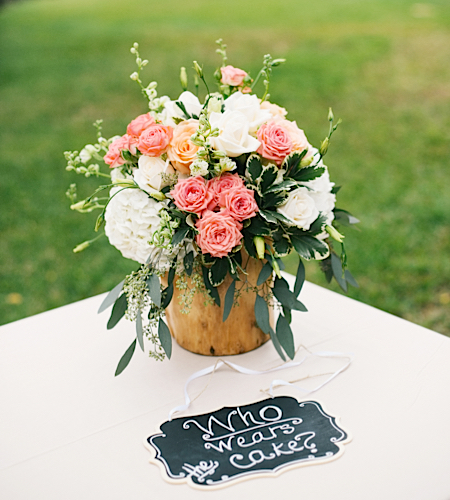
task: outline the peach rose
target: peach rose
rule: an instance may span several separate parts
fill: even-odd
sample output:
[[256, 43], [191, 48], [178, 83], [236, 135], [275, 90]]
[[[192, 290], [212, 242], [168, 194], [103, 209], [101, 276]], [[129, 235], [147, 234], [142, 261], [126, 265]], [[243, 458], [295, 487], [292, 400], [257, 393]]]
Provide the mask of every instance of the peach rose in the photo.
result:
[[196, 237], [196, 242], [202, 251], [202, 253], [208, 253], [215, 257], [225, 257], [235, 247], [240, 244], [242, 237], [241, 231], [242, 225], [231, 217], [226, 210], [218, 213], [210, 211], [206, 211], [201, 218], [197, 221], [196, 226], [200, 233]]
[[170, 193], [173, 197], [176, 206], [181, 210], [199, 215], [206, 209], [213, 195], [207, 189], [205, 179], [201, 176], [197, 176], [195, 177], [189, 177], [185, 179], [178, 180], [178, 181], [174, 188]]
[[104, 161], [112, 168], [125, 164], [125, 160], [122, 158], [121, 153], [124, 150], [128, 150], [131, 154], [136, 155], [136, 146], [137, 142], [135, 138], [126, 134], [125, 135], [113, 141], [109, 146], [108, 152], [104, 157]]
[[218, 177], [212, 179], [207, 182], [207, 189], [211, 192], [212, 196], [211, 202], [208, 206], [208, 210], [214, 210], [219, 208], [219, 198], [222, 192], [227, 191], [234, 188], [239, 188], [244, 187], [244, 183], [238, 174], [225, 173]]
[[173, 167], [181, 173], [189, 175], [190, 171], [189, 167], [196, 158], [196, 154], [199, 148], [191, 142], [190, 137], [197, 131], [199, 123], [198, 120], [191, 119], [179, 123], [175, 128], [173, 132], [173, 136], [167, 151], [168, 157]]
[[172, 127], [154, 123], [144, 130], [139, 137], [138, 148], [140, 152], [148, 156], [159, 156], [166, 151], [173, 135], [173, 131]]
[[243, 84], [243, 81], [247, 74], [246, 72], [238, 68], [228, 65], [220, 68], [221, 74], [222, 75], [221, 82], [226, 85], [235, 86], [239, 86]]
[[220, 206], [225, 207], [233, 218], [238, 221], [243, 221], [255, 216], [259, 209], [254, 197], [254, 191], [248, 189], [244, 187], [236, 187], [230, 190], [224, 191], [220, 194], [219, 202]]
[[292, 142], [292, 151], [302, 151], [306, 149], [310, 149], [310, 146], [303, 130], [299, 129], [295, 121], [289, 121], [284, 119], [277, 122], [288, 132], [290, 138]]
[[258, 131], [257, 136], [261, 144], [257, 151], [264, 158], [275, 161], [276, 165], [281, 165], [286, 156], [290, 154], [293, 149], [293, 143], [287, 130], [277, 121], [271, 121], [262, 125]]
[[260, 108], [264, 110], [268, 110], [272, 115], [273, 118], [276, 119], [280, 118], [283, 119], [287, 114], [287, 110], [275, 104], [271, 103], [268, 101], [264, 101], [260, 103]]

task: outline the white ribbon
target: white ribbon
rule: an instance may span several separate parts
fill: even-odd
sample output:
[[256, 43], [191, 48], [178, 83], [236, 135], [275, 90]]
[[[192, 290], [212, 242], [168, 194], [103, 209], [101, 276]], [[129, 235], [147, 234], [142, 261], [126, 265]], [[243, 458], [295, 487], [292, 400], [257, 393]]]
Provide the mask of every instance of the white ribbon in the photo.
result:
[[[314, 377], [322, 375], [330, 375], [330, 377], [313, 389], [306, 389], [292, 383], [311, 377], [306, 377], [289, 382], [284, 380], [276, 379], [272, 381], [269, 390], [261, 390], [268, 393], [273, 398], [273, 389], [282, 386], [290, 386], [304, 393], [312, 393], [317, 391], [327, 384], [342, 372], [346, 370], [353, 360], [353, 354], [338, 353], [329, 351], [311, 352], [305, 346], [300, 346], [297, 351], [301, 348], [305, 349], [308, 354], [303, 357], [300, 361], [290, 361], [279, 366], [267, 370], [259, 371], [243, 367], [236, 364], [219, 358], [214, 365], [207, 367], [192, 374], [187, 380], [184, 387], [185, 404], [173, 408], [169, 413], [169, 421], [171, 421], [174, 414], [185, 411], [190, 407], [191, 401], [188, 391], [189, 384], [194, 380], [213, 373], [224, 365], [239, 373], [247, 375], [262, 375], [277, 371], [291, 368], [299, 366], [310, 356], [315, 356], [328, 358], [347, 359], [347, 363], [336, 371], [331, 373], [314, 375]], [[198, 398], [205, 390], [208, 384], [194, 399]]]

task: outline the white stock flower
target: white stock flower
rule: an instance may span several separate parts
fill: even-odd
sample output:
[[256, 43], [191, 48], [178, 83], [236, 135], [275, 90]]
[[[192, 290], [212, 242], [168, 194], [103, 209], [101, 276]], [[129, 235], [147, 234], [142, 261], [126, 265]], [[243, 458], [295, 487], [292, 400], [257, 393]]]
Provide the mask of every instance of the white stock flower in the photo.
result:
[[133, 176], [139, 187], [150, 194], [156, 192], [160, 192], [162, 188], [168, 185], [167, 179], [163, 179], [163, 175], [174, 174], [175, 171], [168, 161], [163, 161], [161, 158], [142, 155], [138, 161], [139, 168], [134, 171]]
[[219, 137], [211, 137], [210, 141], [212, 146], [217, 150], [224, 151], [229, 157], [236, 157], [242, 154], [256, 151], [260, 145], [260, 142], [249, 134], [249, 122], [246, 116], [239, 111], [226, 110], [223, 114], [212, 112], [209, 119], [211, 127], [219, 130]]
[[225, 100], [225, 111], [238, 111], [245, 115], [249, 123], [249, 133], [256, 133], [257, 129], [264, 123], [268, 121], [273, 117], [270, 111], [265, 109], [261, 109], [260, 102], [256, 95], [244, 94], [240, 92], [236, 92], [229, 97], [229, 98]]
[[159, 211], [167, 205], [164, 203], [158, 202], [150, 198], [142, 191], [138, 189], [128, 188], [121, 191], [120, 187], [111, 188], [110, 195], [114, 195], [106, 208], [105, 217], [105, 232], [111, 244], [117, 248], [125, 258], [131, 259], [142, 264], [146, 262], [153, 247], [148, 244], [151, 239], [154, 232], [159, 228], [160, 222]]
[[191, 176], [206, 176], [208, 173], [208, 169], [209, 165], [206, 161], [197, 159], [189, 166]]
[[306, 187], [300, 187], [289, 193], [286, 203], [278, 207], [277, 211], [289, 220], [291, 224], [305, 230], [309, 229], [311, 224], [316, 220], [319, 215], [319, 212], [314, 201]]
[[81, 150], [79, 155], [82, 162], [85, 163], [89, 162], [95, 153], [97, 153], [97, 149], [92, 145], [88, 144]]

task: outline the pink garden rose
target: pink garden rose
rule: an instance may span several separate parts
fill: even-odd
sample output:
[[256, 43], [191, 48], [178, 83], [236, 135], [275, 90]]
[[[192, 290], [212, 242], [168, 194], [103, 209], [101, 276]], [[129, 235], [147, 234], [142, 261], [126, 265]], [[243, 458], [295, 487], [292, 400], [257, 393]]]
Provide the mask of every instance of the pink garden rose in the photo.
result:
[[107, 154], [103, 157], [106, 164], [110, 165], [110, 168], [114, 168], [124, 164], [125, 162], [121, 155], [121, 150], [128, 150], [131, 154], [135, 155], [137, 142], [135, 138], [126, 134], [125, 135], [117, 139], [110, 144]]
[[225, 173], [220, 176], [212, 179], [208, 181], [207, 186], [208, 191], [212, 192], [212, 198], [210, 203], [208, 206], [208, 210], [214, 210], [219, 208], [219, 198], [222, 192], [230, 190], [237, 187], [239, 188], [244, 187], [244, 183], [238, 174]]
[[195, 177], [191, 177], [179, 180], [174, 189], [170, 193], [173, 197], [176, 206], [181, 210], [199, 215], [206, 209], [212, 197], [212, 193], [207, 190], [205, 179], [201, 176], [197, 176]]
[[258, 210], [258, 206], [254, 198], [254, 191], [248, 189], [244, 187], [235, 187], [235, 188], [222, 192], [219, 199], [219, 203], [221, 207], [225, 207], [233, 218], [238, 221], [243, 221], [255, 216]]
[[140, 152], [148, 156], [156, 157], [166, 152], [173, 135], [173, 131], [172, 127], [154, 123], [144, 130], [139, 137], [138, 148]]
[[196, 242], [202, 251], [202, 253], [208, 253], [215, 257], [225, 257], [235, 247], [240, 244], [242, 237], [241, 231], [242, 225], [231, 217], [226, 210], [219, 212], [205, 211], [202, 218], [197, 221], [196, 226], [200, 233], [196, 237]]
[[272, 120], [267, 123], [262, 125], [258, 131], [257, 136], [261, 144], [257, 151], [264, 158], [275, 161], [276, 165], [281, 165], [286, 156], [290, 154], [293, 149], [293, 143], [287, 130], [277, 121]]
[[243, 84], [243, 81], [247, 74], [246, 72], [238, 68], [229, 65], [221, 68], [220, 69], [222, 77], [221, 78], [221, 82], [226, 85], [235, 86], [239, 86]]
[[151, 125], [155, 123], [153, 116], [149, 113], [145, 114], [142, 114], [130, 122], [130, 123], [127, 127], [127, 134], [131, 136], [139, 137], [143, 131]]
[[292, 151], [302, 151], [306, 149], [310, 149], [310, 153], [305, 156], [309, 156], [312, 153], [310, 145], [303, 130], [299, 129], [295, 121], [291, 121], [284, 119], [278, 121], [278, 123], [287, 131], [292, 142]]

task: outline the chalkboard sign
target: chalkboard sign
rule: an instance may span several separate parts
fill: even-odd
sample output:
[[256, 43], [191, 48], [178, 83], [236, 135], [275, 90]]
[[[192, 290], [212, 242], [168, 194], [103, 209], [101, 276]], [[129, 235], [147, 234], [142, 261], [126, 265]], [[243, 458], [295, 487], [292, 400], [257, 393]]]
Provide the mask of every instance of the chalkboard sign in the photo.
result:
[[156, 455], [151, 461], [160, 465], [167, 480], [173, 482], [187, 481], [191, 486], [209, 489], [215, 487], [225, 486], [233, 481], [277, 473], [290, 467], [323, 462], [336, 458], [343, 453], [343, 444], [349, 441], [349, 435], [336, 424], [335, 418], [327, 414], [316, 400], [299, 402], [295, 398], [282, 396], [239, 407], [226, 407], [210, 413], [175, 419], [162, 424], [161, 431], [148, 437], [146, 444]]

